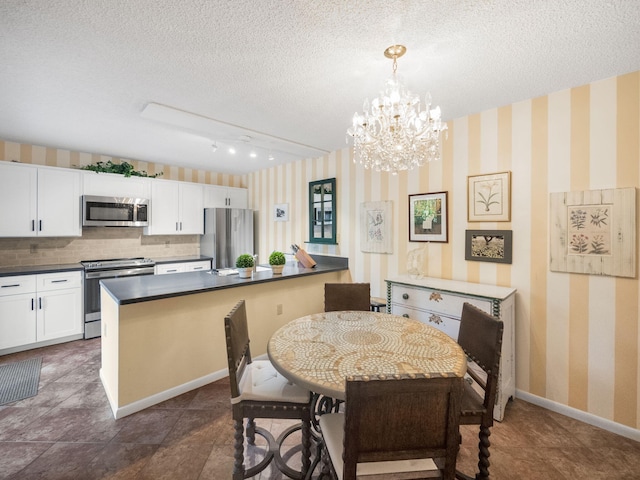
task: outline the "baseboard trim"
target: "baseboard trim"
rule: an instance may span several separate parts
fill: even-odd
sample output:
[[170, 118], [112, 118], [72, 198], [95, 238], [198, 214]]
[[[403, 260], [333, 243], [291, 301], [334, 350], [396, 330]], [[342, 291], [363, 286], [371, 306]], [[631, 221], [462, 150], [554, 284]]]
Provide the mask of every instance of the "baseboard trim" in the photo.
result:
[[198, 388], [228, 376], [227, 369], [220, 370], [169, 389], [141, 399], [126, 405], [118, 407], [107, 388], [102, 373], [102, 369], [100, 369], [100, 377], [108, 399], [115, 419], [119, 419], [145, 409], [179, 395]]
[[614, 433], [636, 441], [640, 442], [640, 430], [609, 420], [597, 416], [539, 396], [517, 389], [515, 397], [549, 410]]

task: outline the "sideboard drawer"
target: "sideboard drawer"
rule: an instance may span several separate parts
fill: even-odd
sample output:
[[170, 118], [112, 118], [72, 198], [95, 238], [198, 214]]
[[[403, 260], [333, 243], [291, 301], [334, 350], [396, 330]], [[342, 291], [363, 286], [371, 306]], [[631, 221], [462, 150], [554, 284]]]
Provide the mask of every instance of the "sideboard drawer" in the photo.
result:
[[453, 318], [436, 312], [432, 312], [425, 310], [421, 310], [408, 307], [402, 305], [392, 304], [392, 313], [398, 315], [417, 320], [432, 326], [442, 331], [455, 340], [457, 340], [457, 338], [460, 326], [460, 320], [457, 318]]
[[393, 285], [391, 296], [392, 303], [409, 307], [424, 309], [450, 316], [456, 318], [460, 318], [464, 302], [470, 303], [491, 314], [492, 308], [491, 301], [487, 300], [460, 296], [436, 290], [420, 289], [399, 285]]

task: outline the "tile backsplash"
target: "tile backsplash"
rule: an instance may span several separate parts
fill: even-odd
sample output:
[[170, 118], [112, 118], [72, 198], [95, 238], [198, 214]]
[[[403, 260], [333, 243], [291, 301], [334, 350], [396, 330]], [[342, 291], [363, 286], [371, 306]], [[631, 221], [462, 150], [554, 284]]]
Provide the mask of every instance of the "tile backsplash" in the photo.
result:
[[0, 267], [77, 263], [82, 260], [88, 260], [114, 258], [145, 257], [156, 259], [179, 256], [198, 255], [200, 235], [174, 235], [144, 236], [142, 228], [108, 227], [84, 227], [82, 233], [82, 237], [40, 238], [0, 238]]

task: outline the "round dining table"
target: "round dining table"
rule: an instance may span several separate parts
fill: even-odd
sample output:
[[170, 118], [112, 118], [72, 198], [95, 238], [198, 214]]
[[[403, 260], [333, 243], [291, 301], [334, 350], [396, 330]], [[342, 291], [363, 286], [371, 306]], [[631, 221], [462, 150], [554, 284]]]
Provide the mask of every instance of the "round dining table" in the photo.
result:
[[363, 311], [338, 311], [312, 314], [293, 320], [276, 331], [268, 341], [268, 355], [276, 370], [291, 381], [315, 393], [339, 400], [345, 400], [345, 378], [351, 376], [415, 374], [429, 376], [464, 376], [466, 372], [466, 357], [461, 347], [451, 338], [440, 330], [416, 320], [387, 313]]

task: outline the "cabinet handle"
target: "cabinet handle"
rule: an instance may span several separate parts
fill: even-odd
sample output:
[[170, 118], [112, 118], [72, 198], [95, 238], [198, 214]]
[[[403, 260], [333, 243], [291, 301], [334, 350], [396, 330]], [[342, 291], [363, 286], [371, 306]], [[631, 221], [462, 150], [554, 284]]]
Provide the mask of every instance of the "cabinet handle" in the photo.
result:
[[429, 322], [437, 324], [441, 324], [442, 322], [442, 318], [439, 316], [435, 314], [431, 314], [429, 317]]
[[180, 223], [176, 222], [176, 231], [180, 231], [178, 229], [178, 224]]
[[64, 283], [68, 281], [68, 279], [63, 279], [59, 280], [52, 280], [51, 283]]
[[39, 231], [42, 231], [42, 220], [39, 220]]
[[180, 223], [180, 231], [182, 231], [182, 222], [178, 222]]
[[35, 308], [35, 299], [33, 298], [31, 298], [31, 310], [33, 311]]
[[429, 300], [431, 301], [440, 302], [442, 299], [442, 297], [440, 293], [438, 292], [432, 292], [430, 295]]
[[35, 220], [32, 219], [32, 222], [31, 231], [35, 231]]
[[169, 269], [171, 270], [166, 270], [167, 273], [173, 273], [177, 272], [177, 269]]
[[8, 285], [2, 285], [1, 288], [3, 288], [18, 287], [22, 284], [12, 284]]
[[409, 299], [409, 295], [406, 293], [405, 292], [402, 296], [402, 298], [406, 300]]
[[401, 315], [404, 316], [402, 317], [409, 318], [409, 314], [406, 313]]
[[194, 272], [196, 270], [201, 270], [204, 268], [202, 267], [195, 267], [193, 268]]
[[41, 311], [42, 307], [42, 297], [39, 297], [38, 299], [38, 303], [39, 305], [38, 307]]

